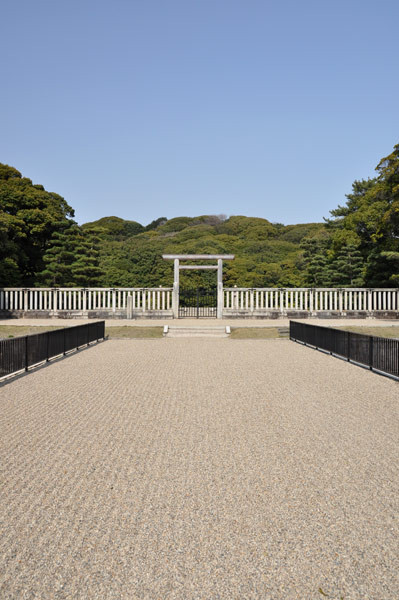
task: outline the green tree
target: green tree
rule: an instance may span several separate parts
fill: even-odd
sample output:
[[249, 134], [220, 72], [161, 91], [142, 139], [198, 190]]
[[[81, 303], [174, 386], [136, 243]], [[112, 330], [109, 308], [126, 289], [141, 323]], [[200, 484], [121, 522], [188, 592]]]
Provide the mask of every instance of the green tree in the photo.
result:
[[329, 271], [329, 276], [332, 286], [349, 287], [361, 287], [364, 283], [364, 259], [358, 248], [353, 244], [348, 244], [342, 246], [330, 264]]
[[112, 240], [118, 240], [123, 241], [130, 237], [132, 237], [144, 231], [144, 227], [139, 223], [135, 221], [127, 220], [113, 216], [100, 218], [96, 221], [83, 224], [82, 227], [84, 230], [91, 229], [101, 229], [104, 236], [108, 237]]
[[74, 214], [73, 210], [59, 194], [48, 192], [40, 185], [34, 185], [30, 179], [22, 177], [21, 173], [14, 168], [4, 164], [0, 164], [0, 229], [2, 266], [0, 270], [1, 281], [0, 285], [32, 285], [35, 281], [35, 274], [43, 268], [43, 254], [53, 233], [60, 230], [69, 223]]
[[303, 256], [302, 263], [304, 275], [304, 281], [305, 285], [317, 287], [325, 287], [331, 285], [331, 275], [329, 267], [328, 254], [328, 249], [331, 241], [327, 239], [311, 238], [305, 238], [300, 245], [303, 252]]
[[103, 231], [97, 228], [84, 230], [75, 223], [73, 223], [62, 231], [55, 232], [43, 257], [45, 267], [37, 276], [38, 282], [45, 286], [56, 287], [69, 287], [73, 286], [88, 287], [98, 285], [102, 273], [99, 263], [99, 247]]
[[22, 281], [21, 273], [19, 268], [20, 254], [20, 247], [19, 242], [24, 236], [23, 229], [25, 224], [19, 219], [0, 210], [0, 286], [19, 286]]
[[360, 181], [355, 181], [352, 187], [352, 193], [347, 195], [347, 202], [345, 206], [340, 206], [331, 212], [332, 218], [327, 221], [327, 227], [331, 230], [333, 241], [333, 251], [336, 256], [341, 248], [349, 243], [353, 243], [360, 251], [366, 264], [365, 270], [364, 281], [367, 286], [397, 286], [397, 263], [389, 257], [386, 253], [399, 251], [399, 144], [394, 147], [392, 153], [380, 161], [376, 168], [377, 178]]
[[98, 285], [101, 277], [102, 271], [99, 263], [100, 253], [99, 249], [103, 232], [100, 228], [94, 228], [84, 231], [80, 228], [80, 232], [77, 235], [75, 250], [75, 259], [71, 266], [73, 280], [77, 286], [88, 287], [93, 287]]

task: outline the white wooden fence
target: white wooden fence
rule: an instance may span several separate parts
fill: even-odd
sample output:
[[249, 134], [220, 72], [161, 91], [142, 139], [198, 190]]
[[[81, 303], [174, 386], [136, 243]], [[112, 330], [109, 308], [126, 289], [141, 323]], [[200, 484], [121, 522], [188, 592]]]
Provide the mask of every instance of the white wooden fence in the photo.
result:
[[[399, 311], [399, 289], [328, 288], [223, 288], [223, 316], [248, 316], [265, 314], [275, 311], [284, 314], [294, 311], [302, 311], [311, 313], [332, 311], [343, 313], [349, 311], [373, 313], [380, 311]], [[126, 314], [127, 309], [134, 314], [150, 315], [156, 313], [172, 315], [172, 302], [173, 288], [151, 288], [0, 288], [0, 311], [48, 311], [54, 314], [63, 311], [85, 313], [89, 311], [106, 311], [119, 315]]]
[[31, 288], [27, 289], [15, 288], [2, 288], [0, 292], [0, 310], [42, 311], [41, 310], [56, 312], [61, 311], [79, 311], [102, 310], [114, 312], [127, 309], [128, 297], [132, 298], [131, 302], [133, 310], [152, 311], [171, 310], [171, 300], [172, 288], [90, 288], [86, 289], [78, 288], [59, 288], [55, 289], [43, 288]]
[[368, 312], [381, 311], [399, 311], [399, 289], [331, 288], [290, 288], [286, 289], [268, 288], [224, 288], [224, 312], [247, 311], [251, 312], [273, 310], [285, 313], [290, 310], [315, 312], [324, 311], [364, 311]]

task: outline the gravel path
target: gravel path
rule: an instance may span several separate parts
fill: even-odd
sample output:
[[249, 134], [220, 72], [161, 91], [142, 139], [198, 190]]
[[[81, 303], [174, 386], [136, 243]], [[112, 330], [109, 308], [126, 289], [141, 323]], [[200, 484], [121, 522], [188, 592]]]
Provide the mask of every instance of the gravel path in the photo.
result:
[[398, 438], [399, 388], [396, 382], [288, 341], [162, 339], [109, 341], [70, 356], [0, 387], [1, 500], [0, 591], [1, 599], [267, 599], [274, 600], [351, 599], [395, 600], [399, 599], [397, 442]]

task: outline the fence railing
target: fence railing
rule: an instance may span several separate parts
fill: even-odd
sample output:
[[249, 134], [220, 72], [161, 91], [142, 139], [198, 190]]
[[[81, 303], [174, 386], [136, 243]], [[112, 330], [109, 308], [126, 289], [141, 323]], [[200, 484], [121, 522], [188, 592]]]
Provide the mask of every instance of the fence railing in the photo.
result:
[[143, 311], [150, 310], [171, 310], [171, 298], [172, 288], [2, 288], [0, 292], [0, 310], [43, 311], [79, 311], [102, 310], [114, 311], [127, 309], [128, 297], [131, 297], [133, 310], [138, 309]]
[[317, 311], [364, 311], [368, 312], [379, 311], [394, 311], [399, 310], [399, 289], [395, 288], [383, 289], [353, 288], [289, 288], [285, 289], [279, 288], [224, 288], [224, 310], [235, 310], [257, 311], [266, 310], [276, 310], [282, 312], [291, 310], [312, 312]]
[[0, 340], [0, 378], [4, 377], [23, 370], [27, 371], [29, 367], [33, 366], [60, 355], [64, 355], [68, 352], [93, 342], [104, 338], [105, 332], [105, 321], [100, 321], [87, 324], [59, 329], [49, 331], [41, 333]]
[[290, 340], [301, 342], [306, 345], [329, 352], [330, 354], [342, 357], [349, 361], [365, 366], [372, 370], [378, 371], [399, 378], [399, 339], [392, 339], [362, 334], [331, 328], [290, 321]]
[[[243, 315], [258, 314], [276, 311], [286, 315], [289, 311], [318, 312], [336, 312], [343, 313], [351, 311], [358, 312], [399, 311], [399, 288], [381, 288], [375, 289], [353, 288], [223, 288], [223, 312], [225, 317], [238, 311]], [[74, 313], [92, 311], [105, 311], [109, 313], [119, 313], [131, 310], [133, 314], [172, 311], [172, 302], [173, 288], [154, 287], [156, 288], [0, 288], [0, 311], [48, 311], [54, 313], [65, 311]]]

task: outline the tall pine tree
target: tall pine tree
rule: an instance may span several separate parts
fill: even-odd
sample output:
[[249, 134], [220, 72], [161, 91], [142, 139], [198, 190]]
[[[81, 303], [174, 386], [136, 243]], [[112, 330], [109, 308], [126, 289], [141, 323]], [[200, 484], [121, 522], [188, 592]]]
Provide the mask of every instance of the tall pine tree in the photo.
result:
[[95, 286], [99, 284], [101, 273], [99, 262], [99, 250], [101, 231], [97, 229], [90, 229], [84, 230], [75, 223], [70, 226], [53, 234], [48, 247], [43, 257], [45, 267], [38, 275], [38, 281], [43, 285], [53, 287], [69, 287], [73, 286], [84, 287]]
[[361, 287], [364, 282], [363, 273], [364, 275], [364, 260], [358, 248], [353, 244], [347, 244], [342, 246], [330, 264], [330, 277], [332, 286], [349, 287]]

